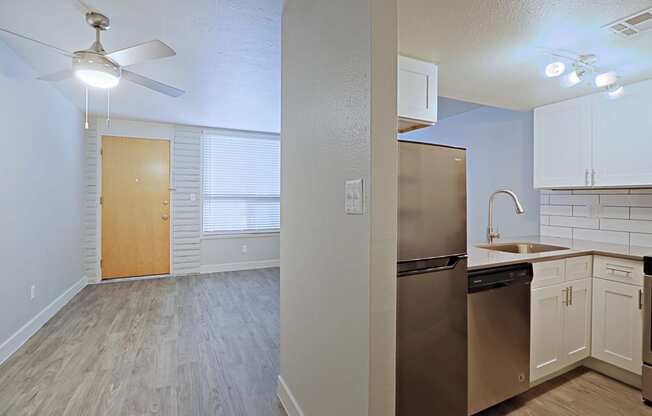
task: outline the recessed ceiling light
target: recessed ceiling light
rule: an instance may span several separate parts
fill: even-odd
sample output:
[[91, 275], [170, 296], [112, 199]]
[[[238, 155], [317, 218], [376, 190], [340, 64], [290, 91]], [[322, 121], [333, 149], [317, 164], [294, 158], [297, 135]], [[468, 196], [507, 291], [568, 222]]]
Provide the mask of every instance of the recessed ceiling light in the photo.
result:
[[596, 75], [594, 79], [594, 83], [597, 88], [603, 88], [616, 83], [618, 78], [617, 74], [613, 71], [601, 73]]
[[548, 64], [545, 69], [545, 73], [547, 77], [552, 78], [557, 77], [561, 75], [565, 72], [566, 67], [564, 63], [562, 62], [555, 62]]

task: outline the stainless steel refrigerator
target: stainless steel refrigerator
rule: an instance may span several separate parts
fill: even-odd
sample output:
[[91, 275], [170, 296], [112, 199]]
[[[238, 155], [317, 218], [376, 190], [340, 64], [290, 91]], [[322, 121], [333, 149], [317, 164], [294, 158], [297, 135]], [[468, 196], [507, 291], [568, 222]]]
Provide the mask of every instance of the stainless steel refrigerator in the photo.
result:
[[459, 148], [403, 141], [399, 141], [398, 265], [397, 346], [397, 416], [430, 416], [434, 415], [467, 416], [467, 262], [466, 213], [466, 150]]

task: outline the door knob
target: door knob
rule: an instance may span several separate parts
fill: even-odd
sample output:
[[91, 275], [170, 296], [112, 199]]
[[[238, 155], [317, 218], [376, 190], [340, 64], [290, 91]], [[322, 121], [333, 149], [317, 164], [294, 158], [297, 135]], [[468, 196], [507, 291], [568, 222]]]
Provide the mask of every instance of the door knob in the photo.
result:
[[166, 200], [164, 202], [163, 200], [163, 205], [166, 206], [170, 203]]
[[169, 219], [169, 215], [165, 214], [160, 217], [165, 221], [167, 221]]

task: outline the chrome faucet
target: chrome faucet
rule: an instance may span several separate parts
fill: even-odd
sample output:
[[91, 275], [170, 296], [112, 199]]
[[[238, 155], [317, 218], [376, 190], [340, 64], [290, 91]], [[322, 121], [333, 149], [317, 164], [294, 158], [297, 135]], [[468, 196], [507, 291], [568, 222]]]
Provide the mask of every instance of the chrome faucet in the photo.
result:
[[520, 215], [525, 212], [518, 198], [514, 192], [508, 189], [501, 189], [496, 191], [490, 196], [488, 210], [488, 221], [487, 236], [487, 240], [489, 244], [493, 243], [494, 239], [500, 239], [500, 233], [494, 230], [493, 221], [493, 205], [496, 195], [501, 194], [505, 194], [510, 196], [513, 200], [515, 204], [516, 213]]

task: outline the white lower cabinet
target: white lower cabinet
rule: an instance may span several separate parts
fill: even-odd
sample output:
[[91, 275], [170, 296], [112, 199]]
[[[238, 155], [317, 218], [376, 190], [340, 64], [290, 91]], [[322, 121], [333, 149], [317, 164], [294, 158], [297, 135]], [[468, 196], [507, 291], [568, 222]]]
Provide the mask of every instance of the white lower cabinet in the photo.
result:
[[589, 356], [590, 352], [591, 310], [591, 279], [587, 278], [541, 288], [534, 289], [531, 294], [531, 359], [530, 380], [535, 381], [583, 359]]
[[640, 375], [642, 371], [642, 325], [643, 320], [642, 309], [642, 287], [598, 278], [594, 278], [593, 294], [592, 356], [598, 359]]

